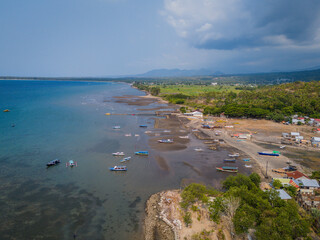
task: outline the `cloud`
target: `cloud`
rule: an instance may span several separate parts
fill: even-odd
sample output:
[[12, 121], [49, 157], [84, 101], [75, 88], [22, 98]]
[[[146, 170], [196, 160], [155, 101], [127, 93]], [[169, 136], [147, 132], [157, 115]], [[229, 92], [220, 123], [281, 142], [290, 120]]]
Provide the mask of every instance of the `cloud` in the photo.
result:
[[320, 0], [314, 0], [303, 1], [299, 0], [193, 0], [164, 0], [164, 9], [161, 14], [165, 16], [168, 23], [175, 29], [179, 36], [183, 37], [193, 46], [200, 49], [216, 49], [225, 50], [247, 48], [282, 46], [310, 46], [319, 44], [320, 32]]

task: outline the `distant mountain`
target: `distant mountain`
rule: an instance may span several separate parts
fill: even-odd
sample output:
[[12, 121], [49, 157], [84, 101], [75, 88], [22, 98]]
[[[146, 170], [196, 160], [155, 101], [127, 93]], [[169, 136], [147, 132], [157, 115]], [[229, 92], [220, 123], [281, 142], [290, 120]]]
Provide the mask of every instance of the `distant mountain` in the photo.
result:
[[218, 75], [223, 75], [223, 73], [219, 71], [214, 71], [207, 69], [188, 70], [174, 69], [155, 69], [142, 74], [135, 75], [135, 77], [186, 77], [199, 76]]

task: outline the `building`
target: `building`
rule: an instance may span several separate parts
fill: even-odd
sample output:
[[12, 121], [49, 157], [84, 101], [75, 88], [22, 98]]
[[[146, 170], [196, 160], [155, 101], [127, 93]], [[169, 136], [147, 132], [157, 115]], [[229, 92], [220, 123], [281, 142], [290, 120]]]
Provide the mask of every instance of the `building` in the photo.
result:
[[294, 180], [286, 178], [273, 178], [273, 181], [278, 180], [280, 181], [283, 187], [293, 186], [297, 188], [299, 188], [299, 186]]
[[275, 190], [279, 193], [279, 197], [283, 200], [288, 200], [293, 198], [287, 193], [287, 192], [282, 189], [277, 189], [279, 190]]
[[305, 124], [305, 120], [306, 119], [302, 118], [298, 117], [300, 118], [292, 119], [292, 124], [299, 124], [297, 123]]
[[317, 180], [315, 179], [299, 179], [294, 181], [299, 185], [300, 189], [300, 193], [309, 194], [313, 194], [314, 190], [316, 190], [320, 189], [320, 186]]
[[291, 132], [290, 135], [291, 138], [297, 138], [295, 137], [300, 136], [300, 133], [298, 132]]
[[296, 180], [299, 179], [311, 179], [306, 175], [304, 174], [299, 171], [296, 171], [292, 172], [286, 172], [287, 177], [290, 179]]

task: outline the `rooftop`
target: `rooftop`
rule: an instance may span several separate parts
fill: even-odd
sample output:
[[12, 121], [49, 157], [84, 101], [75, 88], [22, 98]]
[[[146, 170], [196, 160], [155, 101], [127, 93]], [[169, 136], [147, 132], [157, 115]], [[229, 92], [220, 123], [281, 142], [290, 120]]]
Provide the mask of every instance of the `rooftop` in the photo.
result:
[[288, 172], [286, 173], [289, 178], [292, 178], [297, 179], [303, 177], [305, 177], [309, 179], [309, 177], [299, 171], [295, 171], [293, 172]]

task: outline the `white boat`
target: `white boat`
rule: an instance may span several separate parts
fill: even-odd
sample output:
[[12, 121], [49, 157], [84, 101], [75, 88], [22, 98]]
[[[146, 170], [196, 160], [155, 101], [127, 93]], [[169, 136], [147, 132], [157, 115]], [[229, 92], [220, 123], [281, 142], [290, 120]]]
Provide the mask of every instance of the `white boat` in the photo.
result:
[[118, 126], [114, 126], [113, 129], [120, 129], [122, 127]]
[[179, 136], [179, 138], [184, 139], [188, 139], [190, 137], [188, 136]]
[[249, 165], [245, 164], [245, 167], [248, 168], [252, 168], [252, 165]]
[[135, 134], [135, 137], [139, 137], [140, 135], [139, 134]]
[[200, 130], [196, 129], [192, 129], [193, 132], [198, 132]]
[[204, 150], [201, 148], [195, 148], [194, 150], [199, 152]]
[[132, 158], [131, 157], [128, 157], [124, 158], [120, 161], [121, 163], [124, 162], [128, 161]]
[[280, 149], [283, 149], [287, 146], [282, 145], [281, 147], [280, 145]]
[[125, 134], [126, 137], [131, 137], [132, 136], [131, 133], [129, 134]]
[[236, 154], [228, 154], [229, 157], [239, 157], [241, 155], [238, 153], [234, 153]]
[[167, 133], [171, 132], [171, 130], [164, 130], [163, 132]]
[[124, 152], [116, 152], [111, 154], [114, 156], [124, 156], [125, 155]]
[[162, 139], [157, 141], [160, 143], [173, 143], [173, 139]]
[[148, 134], [149, 133], [153, 133], [150, 131], [145, 131], [144, 133]]

